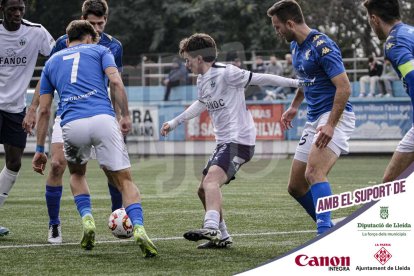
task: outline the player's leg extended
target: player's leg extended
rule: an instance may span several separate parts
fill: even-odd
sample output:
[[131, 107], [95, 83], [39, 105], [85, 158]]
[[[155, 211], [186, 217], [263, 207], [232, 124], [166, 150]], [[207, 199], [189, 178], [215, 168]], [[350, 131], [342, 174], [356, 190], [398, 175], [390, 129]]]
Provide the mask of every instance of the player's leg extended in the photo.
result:
[[70, 173], [70, 185], [71, 189], [77, 209], [82, 219], [83, 229], [83, 237], [81, 241], [81, 247], [86, 250], [91, 250], [95, 245], [95, 235], [96, 229], [94, 220], [92, 215], [92, 211], [90, 195], [89, 188], [86, 179], [85, 175], [86, 171], [86, 164], [77, 164], [68, 162], [68, 166]]
[[157, 249], [146, 233], [144, 226], [143, 212], [141, 202], [141, 197], [138, 189], [132, 181], [131, 173], [129, 168], [118, 171], [110, 171], [106, 170], [106, 173], [110, 175], [113, 181], [119, 190], [122, 194], [123, 201], [123, 205], [126, 206], [125, 210], [132, 223], [134, 227], [134, 238], [140, 247], [144, 257], [153, 257], [157, 255], [158, 251]]
[[293, 158], [290, 174], [288, 189], [289, 194], [302, 206], [313, 220], [316, 221], [315, 208], [313, 201], [312, 193], [309, 185], [305, 177], [305, 174], [307, 163]]
[[401, 152], [395, 151], [384, 173], [383, 179], [383, 183], [393, 181], [397, 179], [399, 175], [400, 175], [410, 166], [413, 161], [414, 163], [414, 152]]
[[[61, 225], [59, 216], [61, 199], [63, 187], [63, 175], [67, 165], [64, 155], [63, 148], [63, 143], [53, 143], [53, 139], [52, 137], [51, 152], [51, 166], [46, 183], [45, 192], [46, 203], [49, 217], [49, 221], [48, 242], [54, 244], [58, 244], [62, 243]], [[55, 127], [54, 132], [55, 134]]]
[[205, 208], [206, 212], [205, 214], [203, 227], [202, 229], [194, 230], [188, 232], [184, 234], [185, 238], [192, 241], [197, 241], [203, 239], [211, 240], [216, 243], [221, 240], [221, 233], [219, 229], [220, 215], [221, 206], [222, 200], [222, 196], [220, 188], [227, 181], [228, 177], [224, 170], [220, 167], [216, 165], [212, 165], [208, 170], [207, 174], [204, 179], [201, 185], [204, 191], [205, 204]]
[[[11, 190], [13, 186], [16, 181], [21, 165], [21, 160], [24, 149], [6, 144], [4, 144], [5, 155], [6, 159], [6, 163], [2, 170], [0, 174], [0, 208], [2, 207]], [[0, 236], [4, 236], [10, 233], [7, 228], [0, 226]]]
[[[223, 211], [221, 207], [220, 212], [220, 216], [219, 229], [221, 233], [221, 238], [219, 242], [217, 243], [210, 241], [207, 242], [199, 245], [197, 248], [201, 249], [218, 248], [225, 248], [233, 243], [232, 239], [229, 233], [228, 232], [226, 224], [223, 215]], [[198, 195], [203, 205], [205, 211], [206, 211], [205, 196], [204, 188], [203, 187], [203, 182], [205, 177], [203, 174], [198, 191]]]
[[[332, 195], [330, 184], [328, 181], [327, 176], [330, 170], [333, 166], [338, 158], [338, 155], [333, 152], [330, 148], [326, 147], [322, 149], [317, 148], [316, 145], [312, 145], [311, 151], [309, 155], [305, 176], [307, 180], [311, 185], [311, 189], [314, 205], [317, 214], [317, 201], [319, 198]], [[324, 232], [330, 228], [332, 224], [331, 219], [331, 212], [323, 212], [316, 215], [316, 219], [318, 235]]]

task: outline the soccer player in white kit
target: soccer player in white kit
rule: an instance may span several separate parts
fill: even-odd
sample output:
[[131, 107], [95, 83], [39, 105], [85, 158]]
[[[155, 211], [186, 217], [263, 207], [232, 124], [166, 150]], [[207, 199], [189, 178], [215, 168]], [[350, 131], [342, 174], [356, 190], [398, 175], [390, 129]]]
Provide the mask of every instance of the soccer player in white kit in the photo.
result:
[[191, 70], [194, 74], [198, 74], [197, 84], [198, 92], [198, 100], [181, 114], [172, 120], [164, 123], [161, 129], [161, 135], [165, 136], [183, 122], [197, 116], [207, 109], [213, 124], [217, 146], [203, 171], [203, 176], [198, 191], [198, 195], [205, 209], [204, 225], [202, 229], [193, 230], [184, 234], [185, 238], [192, 241], [205, 239], [209, 241], [198, 246], [198, 248], [224, 248], [233, 243], [223, 218], [221, 187], [231, 181], [240, 167], [251, 159], [254, 153], [256, 135], [256, 131], [252, 116], [246, 107], [244, 90], [249, 84], [256, 85], [283, 86], [298, 87], [301, 83], [297, 80], [285, 78], [273, 75], [253, 73], [229, 64], [227, 65], [215, 62], [217, 55], [216, 43], [213, 38], [206, 34], [198, 33], [180, 41], [179, 53], [185, 59], [187, 68]]
[[[33, 23], [23, 19], [25, 11], [25, 4], [23, 0], [1, 0], [0, 9], [3, 15], [3, 20], [0, 19], [0, 143], [4, 144], [5, 157], [6, 163], [0, 174], [0, 207], [3, 205], [18, 175], [21, 165], [21, 159], [26, 143], [27, 136], [22, 127], [22, 122], [26, 112], [26, 95], [28, 86], [34, 70], [39, 53], [45, 56], [49, 55], [55, 43], [54, 39], [42, 25]], [[0, 236], [7, 235], [10, 231], [6, 228], [0, 226]]]

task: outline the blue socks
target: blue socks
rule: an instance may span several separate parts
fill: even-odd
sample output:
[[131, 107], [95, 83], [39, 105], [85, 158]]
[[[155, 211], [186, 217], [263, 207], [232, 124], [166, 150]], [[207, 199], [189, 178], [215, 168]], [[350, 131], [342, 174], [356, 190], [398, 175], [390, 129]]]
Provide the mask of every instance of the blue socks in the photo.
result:
[[302, 206], [315, 222], [316, 222], [315, 206], [314, 203], [311, 189], [309, 189], [309, 190], [306, 194], [301, 197], [297, 198], [294, 197], [297, 202]]
[[141, 203], [134, 203], [125, 208], [127, 214], [130, 219], [132, 224], [135, 227], [137, 225], [143, 226], [143, 212], [142, 208]]
[[[332, 193], [329, 182], [319, 182], [321, 183], [316, 183], [311, 186], [311, 191], [313, 198], [313, 202], [316, 210], [317, 206], [317, 202], [319, 198], [332, 195]], [[316, 219], [318, 234], [321, 234], [326, 231], [331, 227], [331, 212], [322, 212], [324, 213], [316, 214]]]
[[111, 207], [113, 212], [114, 211], [120, 208], [122, 208], [122, 195], [118, 189], [114, 186], [112, 184], [108, 183], [108, 186], [111, 197], [112, 207]]
[[82, 194], [74, 197], [74, 200], [77, 207], [79, 213], [82, 218], [87, 215], [88, 215], [92, 216], [91, 209], [91, 204], [90, 195], [88, 194]]
[[46, 184], [46, 190], [45, 195], [46, 201], [49, 217], [49, 225], [55, 225], [60, 224], [59, 214], [60, 208], [60, 204], [62, 193], [63, 187], [61, 186], [50, 186]]

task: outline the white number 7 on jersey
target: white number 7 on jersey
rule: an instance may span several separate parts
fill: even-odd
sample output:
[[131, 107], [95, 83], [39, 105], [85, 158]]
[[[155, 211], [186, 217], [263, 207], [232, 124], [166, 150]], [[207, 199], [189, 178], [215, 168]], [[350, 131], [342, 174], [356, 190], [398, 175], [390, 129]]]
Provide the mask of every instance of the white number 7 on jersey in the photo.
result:
[[71, 78], [71, 83], [75, 83], [77, 81], [78, 65], [79, 67], [80, 53], [78, 52], [75, 53], [70, 55], [64, 56], [63, 55], [63, 60], [75, 59], [74, 60], [72, 65]]

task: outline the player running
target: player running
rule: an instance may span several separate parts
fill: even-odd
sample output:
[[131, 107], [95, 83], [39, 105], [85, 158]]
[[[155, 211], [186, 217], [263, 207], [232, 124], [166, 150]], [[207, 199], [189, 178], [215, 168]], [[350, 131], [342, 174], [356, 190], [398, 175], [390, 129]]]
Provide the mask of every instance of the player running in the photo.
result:
[[251, 113], [246, 108], [244, 89], [249, 85], [261, 85], [298, 87], [300, 81], [267, 74], [259, 74], [244, 70], [232, 65], [227, 65], [216, 62], [217, 54], [216, 44], [213, 38], [206, 34], [198, 33], [184, 39], [180, 42], [180, 55], [185, 59], [187, 68], [197, 75], [198, 100], [177, 117], [163, 124], [161, 130], [161, 135], [165, 136], [180, 124], [201, 114], [204, 110], [208, 111], [213, 124], [217, 146], [206, 165], [198, 191], [198, 195], [204, 207], [205, 211], [203, 228], [187, 232], [183, 237], [194, 242], [205, 238], [208, 242], [198, 246], [198, 248], [224, 248], [233, 243], [228, 231], [223, 216], [221, 187], [234, 179], [239, 168], [253, 157], [256, 137], [256, 130]]
[[[44, 146], [54, 91], [58, 92], [62, 109], [61, 118], [62, 135], [64, 142], [64, 152], [70, 172], [70, 183], [73, 196], [79, 213], [82, 218], [83, 229], [82, 248], [89, 250], [95, 246], [95, 223], [92, 215], [90, 195], [85, 175], [87, 163], [90, 157], [92, 145], [95, 147], [97, 160], [104, 172], [112, 178], [114, 183], [122, 194], [123, 205], [134, 227], [134, 238], [142, 250], [144, 257], [152, 257], [157, 255], [157, 249], [145, 233], [143, 218], [140, 193], [132, 181], [130, 169], [130, 162], [122, 134], [126, 135], [131, 130], [131, 122], [125, 90], [113, 57], [109, 49], [100, 45], [90, 44], [97, 41], [99, 35], [87, 20], [75, 20], [70, 23], [67, 29], [69, 47], [54, 54], [48, 61], [43, 70], [41, 78], [39, 114], [36, 151], [32, 163], [35, 171], [42, 174], [47, 160], [44, 150]], [[120, 107], [122, 117], [118, 123], [107, 92], [107, 77], [115, 88], [114, 94], [115, 104]]]
[[316, 223], [317, 227], [317, 233], [320, 234], [332, 227], [331, 216], [330, 212], [315, 214], [315, 207], [319, 198], [331, 195], [332, 191], [327, 176], [341, 154], [346, 154], [349, 150], [348, 141], [355, 127], [355, 115], [352, 110], [352, 106], [348, 100], [351, 93], [350, 84], [342, 60], [340, 49], [329, 37], [322, 33], [309, 28], [305, 22], [300, 6], [293, 0], [283, 0], [274, 4], [267, 13], [277, 34], [290, 43], [290, 47], [293, 58], [293, 65], [299, 78], [314, 79], [314, 85], [298, 90], [289, 108], [282, 115], [282, 128], [287, 129], [292, 128], [292, 121], [296, 115], [301, 103], [305, 98], [308, 105], [307, 110], [307, 120], [293, 160], [288, 187], [288, 192], [301, 204]]

